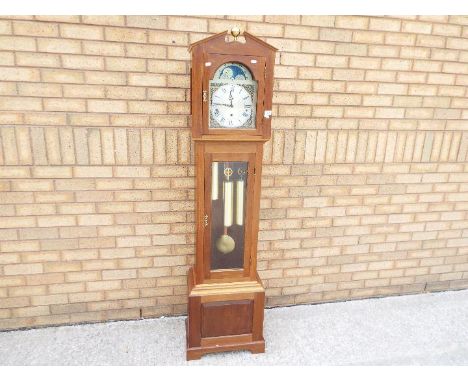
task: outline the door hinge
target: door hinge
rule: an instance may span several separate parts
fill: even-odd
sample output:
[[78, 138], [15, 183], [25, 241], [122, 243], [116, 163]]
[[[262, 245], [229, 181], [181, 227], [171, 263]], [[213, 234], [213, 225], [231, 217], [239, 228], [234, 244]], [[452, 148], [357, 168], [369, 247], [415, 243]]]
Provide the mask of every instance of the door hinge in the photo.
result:
[[204, 215], [204, 219], [203, 221], [204, 227], [208, 226], [208, 215], [206, 214]]
[[207, 102], [207, 91], [205, 90], [201, 92], [203, 93], [202, 94], [203, 102]]

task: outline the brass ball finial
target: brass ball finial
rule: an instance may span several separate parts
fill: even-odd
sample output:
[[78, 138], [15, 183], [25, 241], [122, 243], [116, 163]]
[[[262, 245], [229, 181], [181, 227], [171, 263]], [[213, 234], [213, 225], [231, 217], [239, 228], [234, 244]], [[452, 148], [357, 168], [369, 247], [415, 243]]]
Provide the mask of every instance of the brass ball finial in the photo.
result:
[[233, 27], [230, 32], [231, 34], [234, 38], [234, 40], [237, 40], [238, 36], [240, 35], [241, 31], [239, 27]]

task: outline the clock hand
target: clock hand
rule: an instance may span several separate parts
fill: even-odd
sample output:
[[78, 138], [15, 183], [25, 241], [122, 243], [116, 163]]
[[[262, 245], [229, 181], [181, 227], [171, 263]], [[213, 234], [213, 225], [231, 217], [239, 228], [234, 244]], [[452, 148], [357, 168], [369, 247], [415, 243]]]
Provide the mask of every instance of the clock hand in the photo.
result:
[[221, 106], [231, 107], [231, 105], [229, 104], [213, 103], [211, 104]]

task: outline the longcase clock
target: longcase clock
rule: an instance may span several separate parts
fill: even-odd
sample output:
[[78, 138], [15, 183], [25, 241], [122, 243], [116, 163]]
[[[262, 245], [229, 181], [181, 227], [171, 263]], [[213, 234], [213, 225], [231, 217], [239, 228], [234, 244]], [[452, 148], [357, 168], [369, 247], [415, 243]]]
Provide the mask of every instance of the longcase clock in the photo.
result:
[[192, 58], [191, 79], [192, 133], [195, 150], [196, 188], [196, 264], [189, 270], [188, 281], [187, 360], [199, 359], [203, 354], [231, 350], [249, 350], [253, 353], [264, 352], [263, 318], [265, 291], [256, 269], [260, 193], [263, 144], [270, 139], [273, 78], [273, 70], [276, 48], [245, 32], [241, 35], [237, 27], [228, 32], [220, 33], [190, 45]]

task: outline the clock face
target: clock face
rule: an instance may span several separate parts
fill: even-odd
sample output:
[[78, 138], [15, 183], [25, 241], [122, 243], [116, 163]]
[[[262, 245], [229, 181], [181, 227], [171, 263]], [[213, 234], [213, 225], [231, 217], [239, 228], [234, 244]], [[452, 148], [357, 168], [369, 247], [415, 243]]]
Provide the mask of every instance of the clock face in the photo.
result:
[[209, 125], [210, 128], [244, 129], [255, 129], [255, 124], [257, 84], [249, 70], [244, 65], [230, 62], [222, 65], [217, 69], [213, 78], [210, 82]]
[[252, 116], [252, 108], [253, 104], [251, 94], [242, 86], [234, 83], [222, 85], [213, 92], [211, 100], [211, 114], [213, 119], [218, 123], [220, 127], [231, 128], [239, 128], [245, 125]]

